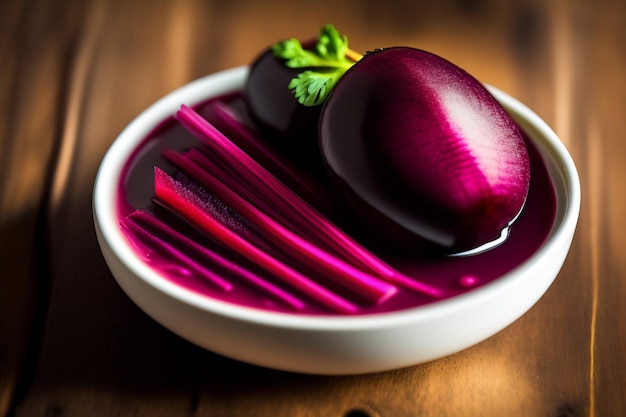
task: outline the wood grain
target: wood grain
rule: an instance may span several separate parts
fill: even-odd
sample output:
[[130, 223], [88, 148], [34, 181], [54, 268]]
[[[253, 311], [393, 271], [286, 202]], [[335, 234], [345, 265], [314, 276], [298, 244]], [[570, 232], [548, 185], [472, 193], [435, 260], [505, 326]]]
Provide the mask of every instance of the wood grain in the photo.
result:
[[[626, 67], [626, 2], [606, 0], [592, 3], [581, 0], [537, 1], [447, 0], [436, 3], [393, 1], [317, 1], [314, 7], [296, 1], [206, 0], [70, 1], [26, 0], [0, 3], [0, 259], [0, 416], [335, 416], [339, 417], [434, 416], [626, 416], [626, 305], [625, 211], [626, 83], [623, 72]], [[482, 80], [513, 94], [543, 117], [567, 145], [578, 167], [583, 190], [583, 207], [572, 250], [556, 282], [533, 309], [499, 334], [463, 352], [427, 364], [374, 375], [336, 377], [308, 376], [264, 369], [232, 361], [196, 347], [170, 333], [141, 312], [118, 287], [106, 267], [96, 243], [91, 214], [91, 193], [97, 167], [108, 146], [129, 121], [162, 95], [187, 82], [218, 70], [248, 63], [264, 46], [284, 37], [311, 37], [328, 21], [349, 35], [355, 50], [403, 44], [430, 50], [454, 61]]]

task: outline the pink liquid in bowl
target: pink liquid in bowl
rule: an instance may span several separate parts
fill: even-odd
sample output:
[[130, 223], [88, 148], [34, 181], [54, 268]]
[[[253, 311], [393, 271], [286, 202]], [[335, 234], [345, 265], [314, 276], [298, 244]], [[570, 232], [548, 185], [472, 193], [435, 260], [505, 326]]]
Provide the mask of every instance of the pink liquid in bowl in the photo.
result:
[[[447, 256], [422, 253], [382, 253], [372, 246], [374, 252], [400, 271], [440, 290], [442, 297], [437, 299], [400, 288], [397, 294], [379, 305], [360, 305], [359, 314], [370, 314], [395, 311], [414, 307], [459, 295], [494, 281], [526, 260], [542, 245], [552, 228], [556, 212], [556, 198], [554, 188], [543, 160], [530, 140], [526, 138], [531, 164], [531, 180], [529, 194], [523, 211], [510, 229], [508, 238], [500, 245], [487, 251], [469, 256]], [[149, 135], [144, 139], [126, 163], [118, 191], [118, 213], [121, 219], [138, 209], [150, 206], [154, 191], [152, 183], [154, 165], [173, 172], [172, 167], [159, 156], [160, 150], [166, 148], [181, 150], [197, 144], [197, 140], [174, 120], [165, 120]], [[231, 291], [219, 290], [192, 273], [153, 253], [146, 253], [132, 235], [127, 235], [138, 254], [165, 278], [193, 292], [209, 297], [232, 303], [260, 309], [290, 313], [322, 315], [338, 314], [284, 285], [284, 289], [305, 301], [305, 307], [298, 312], [244, 283], [235, 283]], [[203, 104], [195, 108], [202, 114]]]

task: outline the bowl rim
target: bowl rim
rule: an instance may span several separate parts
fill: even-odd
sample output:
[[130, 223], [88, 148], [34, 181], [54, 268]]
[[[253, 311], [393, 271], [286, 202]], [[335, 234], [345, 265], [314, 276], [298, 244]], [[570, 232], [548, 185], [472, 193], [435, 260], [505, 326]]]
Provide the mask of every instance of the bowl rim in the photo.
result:
[[549, 173], [565, 185], [561, 196], [557, 195], [557, 201], [563, 200], [566, 204], [562, 208], [557, 204], [557, 216], [552, 229], [545, 241], [531, 257], [507, 273], [489, 283], [463, 294], [423, 305], [396, 311], [364, 315], [311, 315], [272, 311], [230, 303], [188, 290], [164, 278], [137, 257], [134, 250], [121, 231], [116, 207], [118, 185], [126, 159], [149, 133], [165, 119], [175, 114], [181, 104], [193, 105], [213, 96], [228, 93], [242, 88], [249, 66], [239, 66], [202, 77], [180, 87], [155, 102], [133, 119], [119, 134], [105, 154], [99, 167], [95, 180], [92, 200], [94, 221], [103, 242], [136, 277], [163, 294], [208, 313], [267, 326], [325, 331], [347, 331], [363, 329], [373, 329], [410, 323], [429, 321], [478, 304], [517, 284], [555, 255], [563, 245], [569, 245], [579, 217], [581, 198], [580, 182], [573, 159], [554, 131], [535, 113], [521, 102], [495, 87], [486, 85], [488, 89], [516, 120], [527, 128], [527, 133], [535, 143], [541, 138], [538, 148], [543, 155], [549, 154], [553, 159]]

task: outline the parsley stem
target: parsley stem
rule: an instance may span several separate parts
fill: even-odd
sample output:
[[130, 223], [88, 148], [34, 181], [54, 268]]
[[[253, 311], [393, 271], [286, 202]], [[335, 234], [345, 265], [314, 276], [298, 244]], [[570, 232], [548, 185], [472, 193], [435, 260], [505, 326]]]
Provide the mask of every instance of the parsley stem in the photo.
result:
[[349, 48], [347, 48], [345, 54], [346, 57], [355, 62], [358, 62], [363, 56], [363, 55]]

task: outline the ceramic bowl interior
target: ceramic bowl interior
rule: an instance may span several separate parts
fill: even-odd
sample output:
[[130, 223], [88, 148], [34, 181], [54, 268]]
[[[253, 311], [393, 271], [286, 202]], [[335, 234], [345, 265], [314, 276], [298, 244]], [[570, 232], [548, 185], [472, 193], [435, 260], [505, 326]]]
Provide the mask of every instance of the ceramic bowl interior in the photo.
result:
[[515, 321], [536, 303], [556, 278], [570, 248], [580, 209], [580, 187], [576, 168], [568, 152], [553, 131], [534, 113], [521, 103], [501, 91], [490, 87], [491, 91], [532, 139], [544, 159], [556, 191], [557, 211], [554, 225], [546, 241], [533, 256], [510, 272], [490, 283], [462, 295], [427, 305], [391, 313], [363, 316], [305, 316], [263, 311], [217, 300], [191, 292], [162, 277], [139, 258], [121, 231], [116, 208], [117, 192], [123, 166], [142, 140], [161, 122], [174, 114], [182, 103], [194, 105], [208, 98], [241, 89], [248, 70], [245, 66], [239, 67], [202, 78], [178, 89], [152, 105], [129, 124], [112, 145], [102, 161], [95, 183], [93, 201], [95, 227], [102, 253], [115, 279], [132, 300], [149, 315], [173, 332], [202, 347], [225, 356], [257, 365], [296, 372], [320, 374], [352, 374], [376, 372], [414, 365], [452, 354], [484, 340]]

